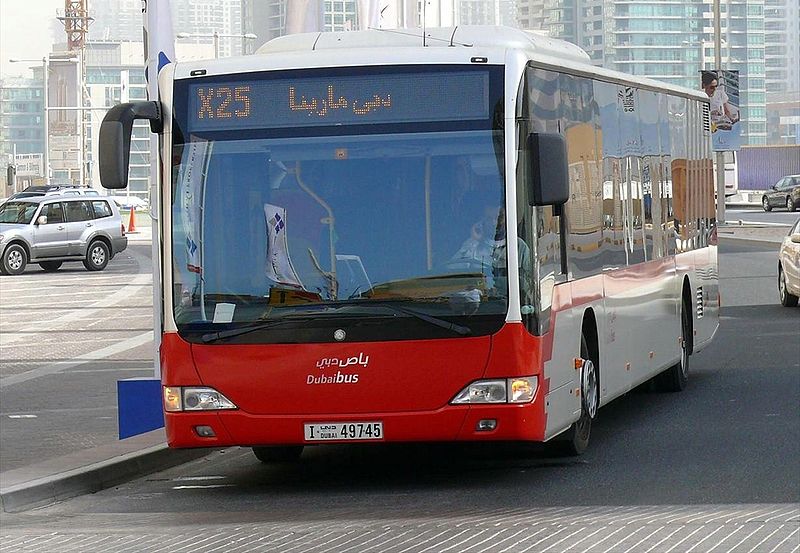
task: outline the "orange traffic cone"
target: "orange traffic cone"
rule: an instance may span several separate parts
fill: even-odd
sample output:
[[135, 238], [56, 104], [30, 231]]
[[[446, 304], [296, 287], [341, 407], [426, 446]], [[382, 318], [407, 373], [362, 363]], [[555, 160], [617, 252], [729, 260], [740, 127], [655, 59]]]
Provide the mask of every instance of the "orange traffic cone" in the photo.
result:
[[127, 233], [133, 233], [137, 232], [135, 225], [135, 211], [133, 207], [131, 207], [130, 212], [130, 216], [129, 220]]

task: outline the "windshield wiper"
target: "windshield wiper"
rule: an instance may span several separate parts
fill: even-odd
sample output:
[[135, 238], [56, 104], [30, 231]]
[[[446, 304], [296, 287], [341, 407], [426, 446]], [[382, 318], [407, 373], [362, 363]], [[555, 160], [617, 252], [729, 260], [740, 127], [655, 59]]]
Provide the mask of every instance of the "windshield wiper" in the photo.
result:
[[[349, 306], [370, 307], [381, 307], [396, 312], [405, 314], [439, 327], [447, 329], [460, 335], [471, 335], [471, 329], [421, 312], [413, 309], [397, 305], [391, 302], [368, 300], [344, 300], [323, 304], [327, 307]], [[216, 341], [270, 328], [288, 322], [296, 321], [303, 317], [295, 317], [291, 317], [273, 320], [247, 326], [207, 333], [202, 335], [201, 339], [203, 343], [211, 343]]]
[[416, 310], [397, 305], [391, 302], [370, 300], [345, 300], [332, 302], [328, 305], [334, 306], [349, 305], [364, 307], [383, 307], [393, 311], [405, 314], [426, 322], [433, 325], [450, 330], [460, 335], [466, 335], [471, 334], [471, 328], [456, 324], [440, 318], [432, 316]]
[[233, 337], [268, 328], [297, 319], [278, 319], [242, 327], [212, 332], [204, 334], [200, 337], [203, 343], [209, 343], [228, 338]]

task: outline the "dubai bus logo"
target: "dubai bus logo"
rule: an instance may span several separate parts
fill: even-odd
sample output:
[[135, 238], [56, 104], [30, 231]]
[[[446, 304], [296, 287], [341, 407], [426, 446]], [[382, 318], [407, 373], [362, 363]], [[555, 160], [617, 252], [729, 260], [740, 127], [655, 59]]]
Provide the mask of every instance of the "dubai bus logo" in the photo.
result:
[[[369, 356], [361, 352], [357, 356], [353, 356], [346, 358], [323, 358], [317, 361], [316, 366], [319, 370], [324, 370], [332, 367], [336, 367], [342, 369], [352, 366], [356, 367], [360, 366], [366, 368], [369, 362]], [[306, 381], [307, 385], [322, 384], [356, 384], [359, 380], [359, 373], [350, 374], [344, 373], [338, 369], [335, 374], [329, 375], [324, 374], [318, 375], [308, 374]]]

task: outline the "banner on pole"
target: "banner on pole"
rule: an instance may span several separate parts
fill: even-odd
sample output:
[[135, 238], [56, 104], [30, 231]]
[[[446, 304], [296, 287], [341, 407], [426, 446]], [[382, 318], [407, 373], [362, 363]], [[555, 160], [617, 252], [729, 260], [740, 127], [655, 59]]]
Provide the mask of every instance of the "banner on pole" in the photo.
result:
[[739, 72], [735, 70], [703, 70], [701, 74], [701, 86], [710, 99], [710, 109], [712, 140], [713, 151], [739, 151], [741, 144], [739, 89]]

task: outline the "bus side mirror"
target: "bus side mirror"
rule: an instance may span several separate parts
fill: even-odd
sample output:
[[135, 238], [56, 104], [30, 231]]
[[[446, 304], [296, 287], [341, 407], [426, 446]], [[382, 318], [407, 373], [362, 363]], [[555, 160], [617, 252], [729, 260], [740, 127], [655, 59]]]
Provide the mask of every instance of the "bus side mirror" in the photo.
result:
[[119, 104], [110, 109], [105, 116], [102, 122], [99, 134], [99, 164], [100, 180], [105, 189], [123, 189], [127, 187], [131, 137], [133, 124], [136, 119], [149, 119], [152, 132], [161, 132], [163, 125], [161, 105], [157, 102], [147, 101], [136, 102]]
[[529, 173], [531, 175], [529, 195], [531, 206], [557, 206], [565, 204], [569, 198], [569, 179], [566, 143], [565, 139], [559, 133], [531, 133], [528, 137], [528, 147], [530, 164]]

